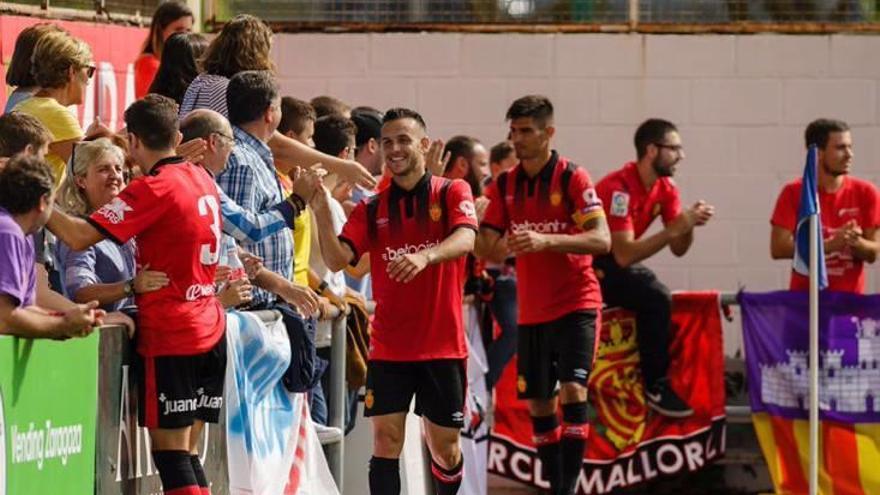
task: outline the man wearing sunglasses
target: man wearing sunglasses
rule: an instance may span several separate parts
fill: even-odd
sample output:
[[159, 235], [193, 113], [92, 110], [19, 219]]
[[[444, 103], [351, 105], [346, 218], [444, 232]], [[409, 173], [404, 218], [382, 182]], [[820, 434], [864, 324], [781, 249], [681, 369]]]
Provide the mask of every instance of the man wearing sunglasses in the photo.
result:
[[[596, 188], [605, 210], [612, 239], [612, 253], [594, 259], [594, 267], [599, 278], [604, 301], [610, 307], [622, 307], [636, 312], [637, 336], [647, 405], [662, 415], [673, 418], [683, 418], [693, 414], [693, 410], [673, 389], [668, 378], [671, 313], [671, 298], [669, 290], [642, 262], [668, 246], [675, 256], [682, 257], [693, 243], [693, 227], [705, 225], [714, 215], [714, 207], [701, 200], [682, 211], [678, 189], [672, 179], [678, 164], [685, 156], [680, 135], [674, 124], [663, 119], [649, 119], [641, 124], [635, 134], [634, 142], [638, 161], [628, 163], [600, 180]], [[659, 215], [665, 227], [657, 233], [645, 235], [648, 228]]]

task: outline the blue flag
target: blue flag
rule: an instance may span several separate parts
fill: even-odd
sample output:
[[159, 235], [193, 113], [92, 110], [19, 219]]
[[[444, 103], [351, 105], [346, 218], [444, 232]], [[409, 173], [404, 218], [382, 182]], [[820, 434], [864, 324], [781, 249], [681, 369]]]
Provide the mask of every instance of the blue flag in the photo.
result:
[[[808, 150], [802, 183], [802, 188], [795, 237], [795, 250], [793, 260], [793, 271], [809, 277], [809, 250], [810, 236], [814, 234], [817, 238], [818, 252], [818, 284], [820, 289], [825, 289], [828, 285], [824, 254], [820, 209], [817, 184], [817, 149], [815, 145], [811, 145]], [[810, 220], [812, 216], [816, 216], [816, 229], [810, 233]]]

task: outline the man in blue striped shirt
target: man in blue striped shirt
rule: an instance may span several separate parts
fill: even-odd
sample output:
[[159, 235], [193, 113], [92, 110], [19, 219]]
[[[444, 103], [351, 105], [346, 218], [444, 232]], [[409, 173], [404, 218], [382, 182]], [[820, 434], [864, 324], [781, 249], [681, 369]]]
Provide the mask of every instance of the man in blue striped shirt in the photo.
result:
[[[252, 71], [247, 71], [229, 82], [228, 94], [229, 118], [232, 128], [235, 146], [230, 154], [226, 169], [217, 176], [217, 182], [226, 194], [242, 208], [254, 212], [269, 210], [285, 200], [280, 184], [276, 176], [273, 156], [266, 142], [274, 132], [280, 120], [280, 100], [274, 82], [268, 73]], [[242, 247], [262, 258], [266, 268], [290, 281], [292, 275], [293, 247], [291, 232], [285, 227], [256, 242], [245, 240], [241, 243]], [[275, 296], [267, 291], [257, 289], [254, 294], [254, 304], [258, 306], [269, 305], [275, 302]], [[237, 103], [232, 109], [230, 103]]]
[[[284, 201], [282, 189], [277, 177], [272, 153], [267, 144], [281, 120], [280, 97], [277, 84], [270, 73], [265, 71], [245, 71], [237, 74], [231, 79], [227, 88], [227, 106], [235, 144], [224, 171], [217, 176], [217, 182], [226, 194], [246, 211], [265, 211]], [[281, 312], [290, 338], [294, 358], [289, 373], [285, 375], [285, 384], [291, 391], [302, 392], [312, 387], [316, 379], [314, 365], [314, 321], [311, 317], [313, 312], [300, 307], [298, 312], [282, 302], [296, 305], [301, 292], [310, 290], [291, 283], [293, 270], [293, 243], [291, 233], [286, 226], [257, 242], [246, 240], [240, 243], [243, 248], [261, 258], [266, 269], [281, 276], [285, 283], [274, 287], [256, 288], [253, 293], [252, 307], [256, 309], [275, 309]], [[295, 362], [298, 358], [303, 358], [303, 362]], [[280, 296], [283, 302], [278, 301], [276, 295]]]
[[[284, 200], [264, 210], [249, 211], [243, 208], [225, 194], [221, 188], [219, 192], [221, 212], [223, 219], [223, 232], [233, 237], [237, 242], [259, 242], [268, 236], [285, 228], [293, 228], [293, 222], [303, 211], [300, 202], [304, 202], [311, 193], [308, 189], [311, 184], [305, 176], [303, 181], [296, 181], [293, 193]], [[198, 109], [189, 113], [182, 119], [180, 129], [185, 143], [198, 138], [205, 140], [206, 146], [203, 158], [199, 164], [216, 177], [225, 169], [234, 145], [233, 131], [226, 118], [214, 111], [206, 109]]]

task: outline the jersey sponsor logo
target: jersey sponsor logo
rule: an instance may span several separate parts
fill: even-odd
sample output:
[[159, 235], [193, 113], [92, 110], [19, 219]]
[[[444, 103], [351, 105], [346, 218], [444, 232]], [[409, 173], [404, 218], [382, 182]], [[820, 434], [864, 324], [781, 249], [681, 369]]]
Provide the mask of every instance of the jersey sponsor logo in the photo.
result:
[[854, 216], [858, 215], [860, 211], [858, 207], [855, 207], [851, 208], [842, 208], [838, 210], [838, 216], [842, 217], [847, 216]]
[[199, 397], [194, 398], [171, 400], [166, 397], [164, 393], [159, 395], [159, 400], [163, 405], [163, 416], [168, 416], [169, 414], [191, 412], [204, 408], [211, 409], [219, 409], [222, 405], [223, 398], [219, 396], [213, 396], [204, 395], [202, 389], [198, 389]]
[[475, 206], [474, 202], [469, 200], [464, 200], [459, 203], [458, 208], [463, 214], [469, 218], [473, 219], [477, 218]]
[[386, 227], [389, 223], [389, 219], [386, 217], [380, 217], [382, 218], [377, 218], [376, 223], [377, 227], [381, 227], [379, 228]]
[[611, 203], [610, 214], [614, 216], [623, 217], [627, 216], [628, 212], [629, 200], [630, 198], [628, 193], [617, 191], [613, 193]]
[[108, 203], [103, 206], [98, 210], [98, 214], [103, 216], [112, 224], [118, 224], [124, 220], [126, 210], [127, 211], [134, 211], [125, 201], [118, 197], [115, 197]]
[[438, 241], [429, 241], [418, 245], [406, 244], [398, 248], [385, 247], [385, 251], [382, 255], [382, 259], [387, 262], [391, 262], [395, 260], [400, 256], [408, 254], [414, 254], [421, 251], [432, 248], [440, 244]]
[[556, 191], [555, 191], [551, 193], [550, 198], [551, 205], [556, 206], [560, 204], [562, 200], [562, 196], [560, 192]]
[[201, 298], [206, 297], [212, 297], [215, 293], [215, 289], [213, 284], [194, 284], [187, 288], [185, 296], [187, 301], [195, 301]]
[[557, 220], [542, 222], [534, 222], [526, 220], [518, 223], [515, 222], [511, 224], [510, 230], [514, 233], [527, 231], [531, 231], [539, 233], [563, 233], [569, 228], [569, 222]]

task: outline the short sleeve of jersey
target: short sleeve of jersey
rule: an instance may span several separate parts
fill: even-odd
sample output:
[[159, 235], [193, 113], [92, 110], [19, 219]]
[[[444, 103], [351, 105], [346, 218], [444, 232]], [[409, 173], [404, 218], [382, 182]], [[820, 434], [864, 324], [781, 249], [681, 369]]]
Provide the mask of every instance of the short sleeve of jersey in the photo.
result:
[[348, 245], [354, 253], [354, 257], [350, 263], [356, 264], [364, 254], [370, 251], [370, 246], [367, 225], [367, 221], [366, 208], [369, 201], [363, 201], [357, 204], [343, 227], [342, 232], [339, 236], [340, 241]]
[[681, 202], [678, 187], [670, 180], [668, 183], [668, 191], [662, 201], [662, 217], [664, 225], [668, 224], [683, 212], [682, 211]]
[[17, 307], [22, 305], [26, 298], [26, 287], [23, 283], [22, 263], [21, 258], [25, 247], [18, 237], [5, 233], [0, 233], [0, 294], [4, 294], [13, 298]]
[[598, 217], [604, 216], [604, 212], [601, 199], [599, 197], [586, 170], [582, 168], [576, 168], [571, 179], [567, 193], [574, 207], [572, 217], [578, 227], [582, 227], [589, 221]]
[[162, 214], [168, 203], [161, 198], [162, 194], [158, 190], [155, 177], [147, 177], [131, 182], [120, 194], [89, 217], [89, 222], [104, 234], [118, 244], [123, 244], [139, 233], [150, 227]]
[[489, 201], [483, 220], [479, 226], [492, 229], [502, 233], [506, 231], [509, 226], [509, 220], [504, 203], [504, 198], [502, 198], [497, 185], [499, 180], [506, 180], [508, 175], [504, 174], [489, 185], [484, 192], [485, 196]]
[[869, 183], [865, 189], [864, 206], [865, 204], [864, 212], [865, 211], [862, 225], [866, 226], [866, 228], [877, 228], [880, 224], [880, 198], [877, 189], [874, 185]]
[[608, 226], [611, 232], [628, 231], [634, 231], [630, 201], [630, 195], [625, 189], [620, 181], [613, 179], [606, 179], [600, 182], [600, 187], [597, 188], [597, 193], [606, 213]]
[[446, 199], [446, 207], [449, 217], [449, 230], [450, 232], [459, 227], [467, 227], [475, 229], [478, 227], [475, 205], [469, 184], [461, 180], [454, 180], [451, 184], [447, 192]]
[[797, 224], [797, 215], [798, 203], [796, 193], [798, 188], [797, 184], [793, 183], [785, 186], [778, 197], [771, 220], [772, 225], [794, 232]]

